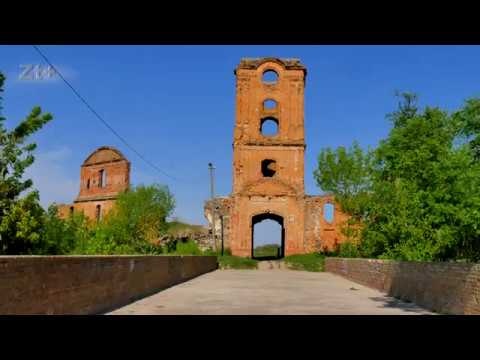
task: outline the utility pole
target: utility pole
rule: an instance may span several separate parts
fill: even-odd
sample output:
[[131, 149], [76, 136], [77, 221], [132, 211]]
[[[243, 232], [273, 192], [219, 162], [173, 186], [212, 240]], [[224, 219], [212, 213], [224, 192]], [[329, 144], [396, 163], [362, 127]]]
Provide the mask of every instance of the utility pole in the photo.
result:
[[211, 195], [212, 213], [212, 235], [214, 247], [214, 250], [217, 251], [217, 246], [215, 232], [215, 222], [216, 210], [216, 206], [214, 198], [215, 198], [214, 187], [214, 173], [215, 167], [214, 169], [212, 162], [207, 165], [209, 166], [210, 174], [210, 181]]

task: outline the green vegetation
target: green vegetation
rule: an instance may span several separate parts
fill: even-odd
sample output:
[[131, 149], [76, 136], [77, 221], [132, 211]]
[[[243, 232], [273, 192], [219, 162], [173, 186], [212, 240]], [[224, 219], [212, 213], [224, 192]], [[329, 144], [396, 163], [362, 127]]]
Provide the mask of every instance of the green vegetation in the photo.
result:
[[174, 199], [167, 187], [155, 184], [148, 186], [137, 186], [120, 195], [112, 211], [100, 222], [94, 223], [85, 219], [81, 220], [83, 216], [79, 214], [65, 221], [66, 224], [78, 222], [83, 226], [74, 247], [70, 253], [77, 254], [159, 254], [165, 251], [160, 246], [155, 245], [160, 236], [166, 233], [168, 226], [165, 218], [174, 210]]
[[276, 257], [278, 256], [280, 247], [276, 244], [265, 244], [267, 245], [258, 246], [254, 248], [254, 257], [256, 258], [269, 257]]
[[193, 225], [185, 223], [175, 219], [170, 222], [168, 222], [168, 226], [167, 233], [173, 236], [175, 236], [181, 234], [189, 233], [194, 232], [201, 232], [203, 229], [203, 227], [199, 225]]
[[426, 107], [423, 111], [418, 110], [416, 95], [403, 94], [397, 111], [389, 115], [392, 128], [387, 138], [381, 141], [377, 148], [364, 151], [355, 143], [351, 148], [323, 149], [318, 157], [318, 168], [314, 174], [317, 184], [325, 191], [333, 193], [344, 211], [352, 215], [352, 221], [344, 228], [350, 239], [350, 243], [342, 246], [337, 252], [341, 256], [384, 258], [415, 261], [440, 261], [464, 259], [470, 261], [480, 260], [480, 116], [480, 99], [468, 100], [462, 108], [451, 113], [437, 108]]
[[[6, 118], [1, 115], [2, 105], [2, 96], [5, 77], [0, 72], [0, 254], [15, 254], [19, 253], [30, 254], [35, 253], [37, 248], [42, 247], [42, 237], [43, 225], [42, 220], [44, 211], [39, 204], [39, 194], [35, 190], [25, 194], [26, 191], [31, 190], [32, 183], [30, 179], [25, 180], [23, 176], [25, 171], [34, 161], [33, 151], [37, 148], [35, 143], [27, 143], [29, 137], [39, 130], [52, 119], [52, 115], [48, 113], [43, 113], [40, 107], [34, 107], [27, 116], [13, 130], [9, 131], [4, 126]], [[26, 196], [21, 197], [22, 193]]]
[[[171, 223], [166, 221], [166, 217], [174, 210], [174, 199], [167, 187], [153, 184], [149, 186], [137, 186], [120, 195], [114, 208], [103, 220], [96, 222], [89, 220], [81, 213], [75, 213], [67, 219], [59, 219], [56, 206], [52, 205], [42, 219], [43, 229], [42, 236], [44, 240], [42, 248], [37, 248], [37, 254], [101, 254], [105, 255], [114, 254], [162, 254], [185, 255], [199, 255], [203, 254], [196, 243], [190, 240], [167, 241], [163, 246], [159, 246], [159, 239], [169, 235], [172, 228], [176, 229], [180, 226], [178, 222]], [[182, 224], [181, 227], [188, 227], [188, 224]]]
[[197, 244], [193, 241], [189, 240], [185, 242], [180, 241], [174, 242], [174, 246], [168, 249], [167, 252], [170, 255], [205, 255], [205, 253], [201, 251]]
[[284, 258], [285, 264], [290, 268], [296, 270], [301, 270], [315, 272], [320, 272], [324, 270], [324, 261], [325, 257], [323, 254], [315, 253], [311, 253], [309, 254], [305, 254], [291, 255]]
[[217, 256], [219, 267], [223, 269], [256, 269], [257, 267], [258, 261], [250, 258], [245, 258], [231, 255], [230, 249], [226, 248], [224, 251], [224, 255], [222, 256], [219, 251], [209, 250], [203, 252], [203, 255]]
[[218, 260], [220, 268], [227, 269], [256, 269], [257, 267], [258, 261], [250, 258], [245, 258], [236, 256], [228, 255], [218, 256]]

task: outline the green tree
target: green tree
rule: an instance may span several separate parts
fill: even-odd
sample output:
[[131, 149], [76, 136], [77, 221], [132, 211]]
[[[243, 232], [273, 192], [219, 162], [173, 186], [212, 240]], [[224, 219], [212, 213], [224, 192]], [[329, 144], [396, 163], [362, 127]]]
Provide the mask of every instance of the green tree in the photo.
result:
[[3, 248], [2, 251], [3, 254], [36, 254], [42, 245], [43, 218], [44, 212], [38, 201], [38, 192], [34, 191], [29, 193], [24, 197], [16, 200], [9, 203], [9, 207], [3, 213], [0, 223], [0, 234]]
[[[479, 119], [480, 109], [476, 100], [470, 100], [457, 112], [449, 113], [438, 108], [426, 107], [422, 112], [418, 109], [416, 95], [402, 94], [398, 110], [389, 115], [392, 125], [390, 133], [373, 152], [371, 160], [365, 161], [365, 156], [354, 156], [353, 151], [347, 152], [341, 148], [332, 156], [332, 150], [322, 150], [316, 176], [318, 185], [331, 191], [346, 204], [345, 209], [362, 220], [362, 239], [359, 251], [363, 256], [389, 258], [405, 260], [432, 260], [465, 259], [475, 261], [480, 259], [480, 162], [475, 159], [477, 154], [475, 144], [479, 132], [474, 126]], [[363, 184], [360, 191], [355, 191], [357, 182]], [[328, 155], [336, 161], [327, 161]], [[366, 169], [361, 173], [356, 169]]]
[[37, 252], [50, 255], [59, 255], [72, 253], [75, 248], [81, 249], [85, 245], [92, 234], [92, 230], [88, 225], [88, 220], [81, 211], [73, 214], [66, 219], [63, 219], [58, 216], [58, 209], [56, 205], [52, 203], [49, 207], [45, 215], [44, 224], [42, 235], [42, 242], [39, 246]]
[[340, 147], [334, 150], [330, 148], [323, 149], [318, 156], [318, 167], [314, 172], [314, 177], [318, 186], [324, 191], [335, 195], [336, 199], [340, 204], [343, 210], [357, 217], [362, 217], [365, 211], [365, 206], [367, 202], [371, 191], [372, 181], [372, 156], [373, 154], [371, 150], [363, 151], [356, 141], [350, 148]]
[[461, 131], [461, 135], [465, 136], [471, 148], [474, 153], [476, 160], [480, 160], [480, 99], [470, 99], [466, 101], [466, 104], [463, 109], [462, 109], [455, 114], [455, 117], [459, 124]]
[[77, 253], [102, 254], [156, 253], [162, 252], [161, 248], [154, 243], [167, 231], [168, 226], [166, 220], [173, 210], [175, 205], [174, 198], [167, 187], [155, 184], [148, 186], [141, 185], [120, 194], [112, 211], [106, 216], [104, 220], [94, 225], [91, 237], [84, 246], [75, 250]]
[[34, 107], [28, 116], [9, 132], [5, 126], [6, 119], [1, 115], [5, 76], [0, 72], [0, 254], [10, 254], [31, 253], [41, 238], [40, 233], [43, 214], [38, 202], [38, 192], [32, 192], [21, 200], [20, 195], [32, 187], [32, 180], [23, 178], [25, 169], [34, 162], [33, 152], [36, 147], [36, 143], [27, 143], [28, 138], [52, 119], [50, 113], [43, 113], [40, 107]]
[[[409, 260], [445, 260], [455, 258], [465, 258], [476, 260], [479, 254], [476, 245], [479, 239], [475, 223], [480, 223], [479, 210], [480, 169], [469, 146], [454, 143], [462, 131], [461, 124], [456, 113], [450, 114], [437, 108], [426, 107], [423, 111], [419, 111], [415, 102], [416, 98], [407, 94], [403, 98], [398, 110], [389, 116], [394, 126], [386, 140], [382, 140], [376, 151], [373, 196], [369, 209], [369, 217], [366, 224], [363, 244], [367, 255]], [[476, 116], [473, 112], [469, 116]]]
[[349, 243], [351, 248], [355, 247], [360, 237], [361, 225], [364, 219], [371, 196], [372, 178], [372, 164], [373, 154], [371, 150], [364, 151], [356, 141], [350, 148], [340, 147], [334, 150], [327, 148], [321, 151], [318, 157], [318, 167], [314, 172], [314, 177], [318, 186], [324, 191], [335, 195], [335, 199], [343, 211], [351, 215], [350, 219], [342, 226], [341, 231], [345, 236]]

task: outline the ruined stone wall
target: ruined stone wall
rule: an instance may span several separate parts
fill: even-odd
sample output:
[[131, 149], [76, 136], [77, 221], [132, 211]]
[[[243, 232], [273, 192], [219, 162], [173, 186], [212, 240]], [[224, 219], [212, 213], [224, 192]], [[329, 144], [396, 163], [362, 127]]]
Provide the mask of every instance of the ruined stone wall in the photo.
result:
[[142, 297], [147, 296], [173, 285], [183, 282], [217, 268], [217, 261], [215, 256], [0, 256], [0, 315], [11, 314], [98, 314], [127, 304]]
[[[112, 197], [128, 189], [129, 185], [130, 171], [130, 165], [128, 161], [123, 160], [107, 163], [102, 163], [90, 165], [84, 165], [81, 167], [80, 192], [75, 202], [88, 200], [96, 198]], [[99, 186], [99, 176], [100, 170], [104, 170], [106, 174], [106, 184], [102, 187]], [[87, 187], [89, 181], [89, 187]]]
[[[305, 201], [305, 239], [307, 252], [322, 251], [332, 251], [336, 249], [339, 244], [347, 240], [346, 236], [342, 232], [342, 228], [350, 217], [341, 211], [341, 207], [335, 201], [333, 196], [326, 195], [324, 196], [306, 196]], [[333, 221], [329, 223], [325, 218], [324, 210], [325, 204], [331, 204], [334, 206]]]
[[230, 239], [231, 227], [231, 222], [232, 200], [230, 197], [219, 197], [212, 200], [206, 201], [204, 207], [204, 215], [208, 222], [209, 234], [208, 238], [204, 240], [208, 242], [208, 246], [213, 249], [216, 246], [213, 242], [213, 237], [211, 231], [213, 220], [215, 218], [215, 238], [219, 250], [221, 245], [221, 239], [222, 223], [220, 218], [222, 215], [223, 219], [224, 247], [230, 249], [231, 247]]
[[[221, 204], [217, 212], [216, 220], [217, 236], [218, 240], [221, 232], [219, 217], [221, 213], [224, 217], [224, 235], [226, 246], [231, 247], [230, 239], [232, 228], [239, 233], [235, 235], [243, 240], [233, 249], [240, 256], [250, 256], [252, 243], [251, 233], [252, 229], [251, 218], [255, 215], [265, 213], [271, 213], [279, 215], [284, 218], [286, 245], [290, 253], [308, 253], [320, 251], [334, 251], [339, 244], [347, 240], [346, 236], [342, 232], [342, 228], [350, 216], [342, 212], [340, 207], [334, 200], [333, 196], [328, 195], [322, 196], [307, 196], [303, 199], [292, 196], [265, 196], [257, 195], [251, 197], [247, 200], [243, 197], [230, 197], [218, 198], [217, 204]], [[324, 216], [324, 204], [334, 204], [333, 222], [327, 222]], [[205, 203], [204, 213], [210, 228], [212, 219], [212, 200]], [[241, 208], [244, 214], [234, 213], [236, 208]], [[234, 201], [245, 202], [235, 207], [233, 205]], [[300, 221], [304, 219], [304, 224]]]
[[480, 315], [480, 264], [476, 264], [441, 262], [401, 262], [389, 260], [326, 258], [325, 263], [325, 270], [387, 293], [388, 295], [412, 302], [436, 312], [451, 314], [475, 314]]
[[115, 204], [115, 198], [109, 200], [93, 200], [78, 202], [71, 204], [63, 204], [58, 206], [59, 212], [59, 216], [62, 218], [66, 218], [72, 214], [72, 208], [75, 213], [81, 212], [87, 217], [92, 220], [96, 220], [97, 210], [97, 205], [101, 206], [100, 207], [100, 218], [102, 218], [108, 214]]

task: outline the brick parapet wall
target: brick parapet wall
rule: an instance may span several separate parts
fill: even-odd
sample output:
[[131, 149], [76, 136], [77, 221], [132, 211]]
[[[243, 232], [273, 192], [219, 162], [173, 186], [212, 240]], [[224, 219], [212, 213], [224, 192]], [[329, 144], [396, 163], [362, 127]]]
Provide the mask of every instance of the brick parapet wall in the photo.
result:
[[380, 290], [391, 296], [415, 303], [436, 312], [448, 314], [480, 314], [480, 264], [457, 263], [443, 262], [401, 262], [388, 260], [327, 258], [325, 262], [325, 271], [340, 275], [363, 285]]
[[215, 270], [218, 266], [216, 257], [212, 256], [0, 256], [0, 314], [98, 314], [127, 304], [138, 299], [205, 273]]

